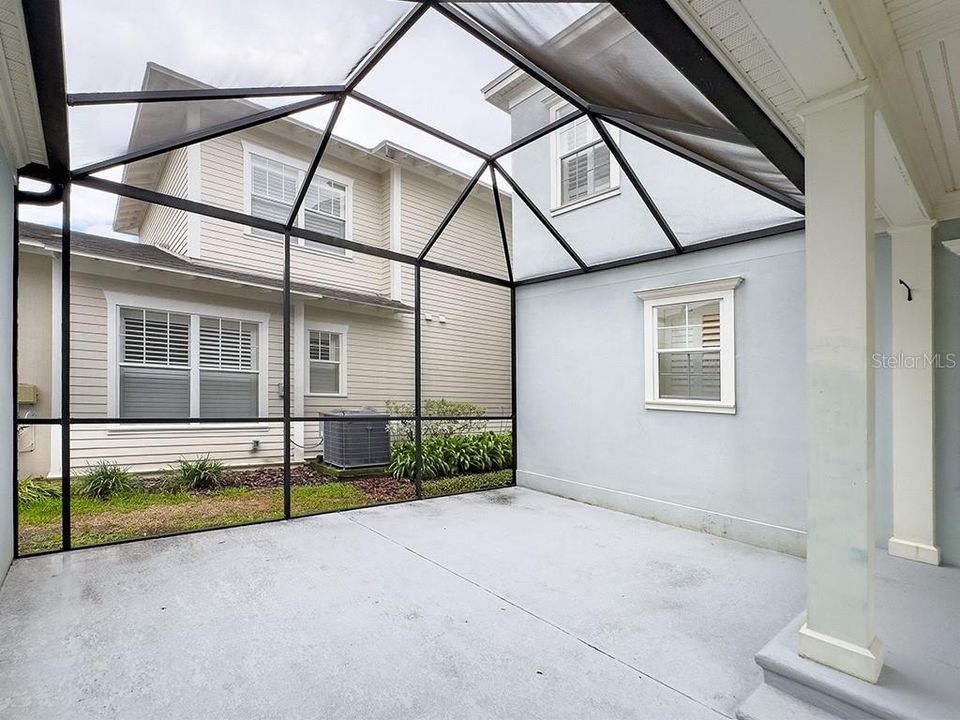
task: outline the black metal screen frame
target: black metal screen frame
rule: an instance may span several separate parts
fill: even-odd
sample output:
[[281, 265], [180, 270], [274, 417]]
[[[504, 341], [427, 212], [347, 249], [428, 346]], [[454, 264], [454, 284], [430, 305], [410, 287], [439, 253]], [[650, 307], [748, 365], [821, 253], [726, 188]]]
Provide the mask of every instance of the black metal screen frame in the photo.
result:
[[[518, 451], [517, 382], [517, 291], [519, 287], [647, 262], [803, 229], [803, 220], [701, 242], [691, 246], [682, 245], [604, 124], [608, 124], [762, 195], [794, 211], [803, 212], [802, 204], [631, 124], [619, 110], [593, 106], [455, 6], [429, 0], [415, 4], [354, 69], [346, 81], [339, 85], [151, 90], [68, 94], [65, 89], [62, 35], [58, 0], [24, 0], [24, 14], [45, 134], [48, 167], [27, 166], [20, 176], [49, 180], [53, 189], [44, 195], [17, 190], [14, 214], [14, 335], [12, 345], [14, 397], [18, 386], [19, 205], [62, 202], [60, 409], [58, 418], [20, 418], [14, 405], [13, 501], [15, 554], [19, 557], [16, 439], [23, 426], [60, 426], [61, 442], [62, 547], [55, 552], [72, 551], [70, 499], [70, 430], [73, 425], [221, 423], [283, 424], [283, 517], [153, 536], [164, 537], [305, 517], [291, 513], [291, 423], [317, 420], [311, 416], [294, 416], [291, 405], [291, 243], [294, 236], [413, 266], [414, 272], [414, 414], [389, 418], [414, 422], [416, 455], [413, 501], [423, 497], [423, 423], [433, 420], [509, 420], [513, 439], [512, 485], [516, 484]], [[70, 334], [71, 189], [74, 185], [276, 233], [283, 237], [283, 404], [282, 417], [198, 418], [150, 418], [72, 417], [70, 391]], [[349, 97], [477, 157], [480, 165], [421, 250], [414, 255], [338, 238], [294, 226], [311, 178], [320, 165], [342, 108]], [[358, 91], [357, 86], [411, 27], [432, 8], [567, 101], [574, 111], [490, 154]], [[99, 172], [260, 125], [330, 103], [335, 104], [289, 218], [282, 223], [95, 176]], [[586, 115], [663, 232], [670, 248], [589, 266], [501, 164], [501, 159]], [[511, 414], [507, 415], [438, 417], [423, 415], [422, 368], [422, 271], [426, 269], [509, 289]], [[269, 109], [70, 170], [66, 106], [203, 101], [308, 95], [312, 97]], [[610, 3], [713, 101], [796, 185], [802, 189], [802, 158], [749, 97], [706, 50], [688, 28], [681, 28], [666, 0], [617, 0]], [[489, 173], [507, 277], [500, 277], [431, 260], [427, 256], [485, 173]], [[574, 269], [515, 280], [509, 239], [497, 179], [498, 174], [576, 265]], [[669, 27], [673, 44], [666, 43], [659, 22]], [[102, 545], [128, 543], [148, 538], [131, 538]]]

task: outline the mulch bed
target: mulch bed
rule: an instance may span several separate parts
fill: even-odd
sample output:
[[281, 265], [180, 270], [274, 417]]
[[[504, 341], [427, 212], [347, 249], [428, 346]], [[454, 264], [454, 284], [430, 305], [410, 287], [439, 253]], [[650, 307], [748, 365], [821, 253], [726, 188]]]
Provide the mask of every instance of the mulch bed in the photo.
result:
[[415, 498], [415, 489], [412, 483], [387, 476], [389, 477], [367, 478], [350, 481], [353, 485], [366, 494], [376, 502], [386, 502]]
[[[411, 483], [388, 476], [356, 478], [337, 480], [320, 473], [305, 465], [291, 466], [291, 485], [296, 486], [318, 485], [334, 482], [349, 483], [370, 497], [373, 502], [386, 502], [414, 498], [414, 487]], [[222, 483], [222, 487], [241, 487], [251, 489], [275, 489], [283, 486], [283, 469], [279, 467], [264, 467], [244, 470], [231, 471], [225, 474]]]
[[[263, 467], [244, 470], [227, 471], [220, 484], [225, 487], [242, 487], [252, 489], [272, 489], [283, 486], [283, 467]], [[316, 485], [330, 482], [329, 478], [305, 465], [291, 466], [291, 485]]]

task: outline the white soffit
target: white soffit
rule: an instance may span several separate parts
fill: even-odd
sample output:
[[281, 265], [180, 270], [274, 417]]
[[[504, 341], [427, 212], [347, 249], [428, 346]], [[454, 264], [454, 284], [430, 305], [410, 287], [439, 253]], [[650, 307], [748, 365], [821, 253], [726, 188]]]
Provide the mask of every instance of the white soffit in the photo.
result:
[[21, 7], [19, 0], [0, 0], [0, 144], [16, 168], [32, 162], [46, 165], [45, 145]]
[[960, 191], [960, 87], [960, 5], [954, 0], [886, 0], [885, 5], [902, 52], [910, 81], [933, 153], [944, 192]]
[[[892, 27], [882, 3], [839, 0], [802, 1], [786, 0], [670, 0], [672, 5], [746, 89], [800, 148], [803, 143], [803, 124], [796, 111], [800, 105], [868, 78], [880, 95], [897, 107], [880, 106], [885, 117], [878, 121], [877, 164], [878, 214], [895, 224], [917, 222], [929, 215], [929, 206], [949, 189], [938, 182], [933, 155], [951, 156], [945, 149], [930, 152], [913, 95], [894, 32], [908, 32], [912, 41], [921, 42], [920, 28], [903, 16], [899, 27]], [[918, 5], [930, 6], [931, 23], [939, 19], [943, 28], [953, 30], [958, 45], [953, 81], [960, 79], [960, 28], [944, 19], [960, 15], [958, 0], [886, 0], [887, 6]], [[939, 102], [949, 97], [953, 107], [941, 109], [941, 125], [957, 143], [954, 172], [960, 178], [960, 111], [955, 105], [960, 89], [943, 85], [933, 91]]]
[[[767, 0], [670, 0], [671, 4], [745, 88], [798, 147], [803, 147], [803, 124], [795, 109], [805, 102], [858, 79], [859, 71], [846, 51], [830, 18], [818, 3], [798, 2], [771, 2]], [[803, 69], [816, 62], [816, 72], [795, 72]]]

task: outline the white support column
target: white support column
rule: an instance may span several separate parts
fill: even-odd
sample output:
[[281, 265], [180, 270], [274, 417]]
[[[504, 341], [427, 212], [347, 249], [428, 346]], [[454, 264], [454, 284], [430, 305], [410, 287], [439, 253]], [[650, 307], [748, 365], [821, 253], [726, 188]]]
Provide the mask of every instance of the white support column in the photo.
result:
[[874, 683], [882, 668], [882, 646], [874, 631], [874, 442], [874, 165], [874, 112], [864, 83], [808, 104], [802, 111], [805, 123], [806, 269], [808, 479], [807, 618], [798, 638], [801, 655]]
[[[941, 562], [939, 548], [935, 545], [934, 458], [934, 375], [933, 314], [932, 222], [915, 225], [890, 228], [892, 251], [892, 353], [897, 361], [892, 372], [892, 447], [893, 469], [892, 485], [893, 535], [887, 544], [891, 555], [937, 565]], [[899, 284], [902, 279], [910, 288], [910, 301], [906, 288]]]
[[[390, 168], [390, 222], [389, 226], [390, 250], [397, 252], [402, 252], [402, 179], [401, 168], [397, 163]], [[402, 285], [402, 265], [396, 261], [389, 261], [390, 281], [390, 296], [392, 300], [401, 301], [403, 296]]]

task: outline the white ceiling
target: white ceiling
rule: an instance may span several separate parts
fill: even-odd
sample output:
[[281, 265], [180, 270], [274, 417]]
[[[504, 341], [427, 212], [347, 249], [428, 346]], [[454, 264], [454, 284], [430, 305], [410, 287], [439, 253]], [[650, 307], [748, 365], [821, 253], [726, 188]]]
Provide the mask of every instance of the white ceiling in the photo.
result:
[[960, 191], [960, 106], [957, 101], [960, 94], [960, 4], [955, 0], [885, 0], [885, 5], [904, 60], [910, 82], [928, 140], [931, 146], [944, 192]]

